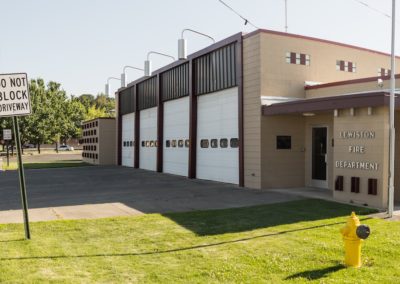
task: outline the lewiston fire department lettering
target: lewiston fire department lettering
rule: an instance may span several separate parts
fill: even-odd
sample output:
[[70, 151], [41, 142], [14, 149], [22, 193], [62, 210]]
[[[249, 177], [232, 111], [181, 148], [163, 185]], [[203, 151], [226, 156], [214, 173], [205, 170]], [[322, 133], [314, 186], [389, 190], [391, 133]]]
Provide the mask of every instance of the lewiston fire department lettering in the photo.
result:
[[365, 170], [373, 170], [377, 171], [378, 169], [378, 163], [373, 162], [355, 161], [336, 161], [335, 164], [336, 168], [354, 169]]
[[[377, 171], [379, 167], [379, 164], [375, 162], [365, 161], [337, 160], [339, 161], [335, 161], [335, 167], [337, 168], [362, 170]], [[375, 136], [375, 131], [361, 130], [348, 130], [344, 131], [339, 131], [339, 137], [340, 139], [352, 141], [357, 140], [368, 140], [375, 139], [376, 135]], [[363, 145], [346, 145], [348, 153], [355, 154], [366, 154], [366, 147]]]

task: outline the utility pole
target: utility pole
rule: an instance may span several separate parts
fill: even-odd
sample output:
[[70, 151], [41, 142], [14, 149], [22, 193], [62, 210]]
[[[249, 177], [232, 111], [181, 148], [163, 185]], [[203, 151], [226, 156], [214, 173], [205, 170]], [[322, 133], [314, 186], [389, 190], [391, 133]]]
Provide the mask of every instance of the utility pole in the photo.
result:
[[390, 218], [393, 216], [394, 206], [394, 174], [395, 140], [395, 129], [394, 125], [395, 105], [395, 0], [392, 0], [392, 19], [391, 42], [391, 63], [390, 86], [390, 93], [389, 116], [389, 123], [390, 127], [389, 132], [389, 176], [388, 199], [388, 214]]
[[287, 0], [285, 0], [285, 32], [287, 33], [288, 28], [287, 19]]

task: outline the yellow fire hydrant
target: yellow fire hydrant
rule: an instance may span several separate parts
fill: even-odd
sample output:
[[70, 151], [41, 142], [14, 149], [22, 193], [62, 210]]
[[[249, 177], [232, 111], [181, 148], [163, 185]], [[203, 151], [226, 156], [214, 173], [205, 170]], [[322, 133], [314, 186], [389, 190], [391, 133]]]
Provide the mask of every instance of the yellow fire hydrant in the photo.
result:
[[346, 226], [341, 229], [340, 231], [343, 237], [344, 244], [345, 248], [345, 265], [349, 267], [361, 267], [361, 244], [364, 239], [368, 238], [370, 232], [370, 228], [366, 225], [361, 225], [359, 219], [353, 211], [348, 219]]

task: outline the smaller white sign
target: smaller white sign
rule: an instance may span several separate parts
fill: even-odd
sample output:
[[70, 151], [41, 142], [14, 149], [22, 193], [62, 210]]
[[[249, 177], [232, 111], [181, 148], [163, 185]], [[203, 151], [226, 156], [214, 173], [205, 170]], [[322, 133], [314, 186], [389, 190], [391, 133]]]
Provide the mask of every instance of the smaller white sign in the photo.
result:
[[11, 129], [3, 129], [3, 140], [12, 140], [12, 133]]
[[17, 116], [28, 115], [31, 113], [31, 109], [29, 96], [28, 81], [26, 73], [16, 73], [14, 74], [0, 74], [0, 117], [9, 116]]

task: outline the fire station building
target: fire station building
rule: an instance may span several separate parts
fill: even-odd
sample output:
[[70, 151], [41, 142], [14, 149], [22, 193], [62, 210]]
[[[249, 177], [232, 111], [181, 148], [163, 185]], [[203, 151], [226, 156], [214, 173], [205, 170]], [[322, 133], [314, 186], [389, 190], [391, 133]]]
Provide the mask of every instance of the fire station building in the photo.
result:
[[[256, 189], [311, 187], [324, 188], [331, 191], [336, 200], [351, 202], [382, 208], [386, 208], [387, 198], [389, 145], [388, 82], [390, 71], [390, 56], [377, 51], [319, 39], [267, 30], [257, 30], [248, 34], [236, 34], [188, 56], [187, 60], [179, 60], [131, 83], [117, 91], [117, 161], [118, 165], [167, 173], [194, 178], [230, 183]], [[396, 159], [395, 200], [400, 201], [399, 179], [400, 159]], [[396, 124], [400, 125], [400, 119], [396, 119]], [[396, 108], [400, 103], [396, 99]]]

